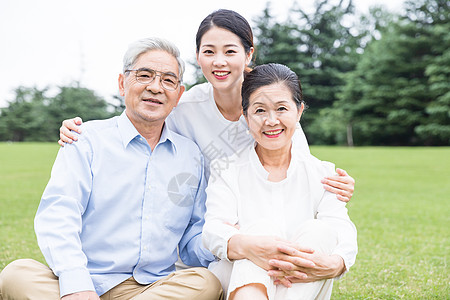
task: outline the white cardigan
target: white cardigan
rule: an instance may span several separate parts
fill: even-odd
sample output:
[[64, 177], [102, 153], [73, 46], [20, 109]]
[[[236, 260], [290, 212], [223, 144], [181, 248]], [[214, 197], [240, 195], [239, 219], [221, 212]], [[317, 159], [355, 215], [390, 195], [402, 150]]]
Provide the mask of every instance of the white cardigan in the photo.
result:
[[325, 191], [320, 181], [324, 177], [334, 174], [334, 164], [321, 161], [309, 154], [305, 154], [298, 147], [292, 147], [291, 161], [287, 173], [287, 178], [279, 182], [268, 182], [268, 173], [261, 164], [255, 150], [254, 145], [246, 149], [238, 156], [233, 156], [227, 161], [220, 161], [211, 164], [212, 168], [211, 174], [216, 180], [210, 180], [207, 190], [205, 223], [202, 234], [204, 246], [219, 258], [228, 260], [227, 253], [228, 240], [234, 235], [239, 233], [238, 229], [225, 223], [239, 224], [240, 228], [244, 228], [252, 224], [263, 221], [277, 227], [276, 231], [284, 234], [280, 237], [289, 240], [294, 233], [305, 221], [313, 219], [320, 219], [336, 230], [338, 237], [338, 244], [333, 253], [339, 255], [343, 258], [347, 271], [354, 264], [357, 252], [357, 232], [347, 213], [346, 203], [339, 201], [333, 193]]

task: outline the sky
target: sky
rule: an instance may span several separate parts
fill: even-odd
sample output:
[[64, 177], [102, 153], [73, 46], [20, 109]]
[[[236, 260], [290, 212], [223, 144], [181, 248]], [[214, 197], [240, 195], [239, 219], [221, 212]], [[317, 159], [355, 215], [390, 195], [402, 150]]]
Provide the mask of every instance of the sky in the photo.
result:
[[[177, 45], [186, 64], [185, 82], [192, 82], [194, 69], [188, 62], [195, 62], [195, 35], [200, 22], [210, 13], [217, 9], [224, 8], [235, 10], [247, 19], [252, 26], [254, 18], [260, 15], [268, 2], [264, 0], [229, 0], [225, 1], [183, 0], [71, 0], [0, 0], [0, 107], [6, 107], [9, 100], [14, 100], [13, 90], [19, 86], [44, 88], [71, 84], [77, 81], [83, 86], [93, 90], [108, 101], [117, 93], [117, 79], [122, 67], [122, 57], [130, 43], [139, 39], [152, 36], [164, 37]], [[369, 7], [378, 4], [382, 5], [393, 11], [400, 11], [404, 0], [354, 0], [355, 8], [361, 12], [367, 12]], [[281, 21], [285, 19], [295, 0], [271, 0], [271, 6], [274, 16]], [[307, 10], [312, 8], [315, 0], [297, 0], [298, 5]]]

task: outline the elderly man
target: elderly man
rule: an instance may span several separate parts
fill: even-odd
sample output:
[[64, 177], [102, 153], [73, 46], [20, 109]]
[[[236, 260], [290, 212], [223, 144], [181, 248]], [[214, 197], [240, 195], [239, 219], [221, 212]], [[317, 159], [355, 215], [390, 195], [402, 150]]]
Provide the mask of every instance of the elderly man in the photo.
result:
[[4, 269], [0, 277], [0, 298], [9, 299], [218, 299], [223, 295], [220, 284], [213, 274], [201, 267], [175, 271], [177, 248], [183, 261], [190, 266], [206, 266], [214, 257], [202, 246], [201, 237], [205, 207], [205, 179], [203, 175], [202, 155], [193, 142], [169, 130], [164, 124], [166, 118], [178, 102], [184, 90], [181, 82], [184, 66], [177, 48], [165, 40], [153, 38], [138, 41], [131, 45], [124, 57], [124, 69], [118, 80], [121, 95], [125, 97], [126, 111], [120, 116], [106, 120], [87, 122], [77, 142], [60, 149], [52, 170], [51, 178], [44, 192], [35, 220], [35, 229], [39, 245], [50, 268], [33, 260], [20, 260], [13, 262]]

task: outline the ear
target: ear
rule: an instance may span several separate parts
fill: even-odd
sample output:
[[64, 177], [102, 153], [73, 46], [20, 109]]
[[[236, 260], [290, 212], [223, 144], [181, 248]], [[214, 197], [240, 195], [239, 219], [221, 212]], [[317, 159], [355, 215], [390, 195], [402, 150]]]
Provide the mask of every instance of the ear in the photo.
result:
[[255, 48], [251, 47], [249, 53], [248, 51], [246, 61], [246, 65], [247, 67], [250, 63], [252, 59], [254, 51], [254, 49]]
[[201, 66], [200, 65], [199, 60], [199, 53], [200, 52], [196, 51], [196, 59], [197, 65]]
[[301, 107], [298, 109], [297, 122], [299, 122], [302, 114], [304, 110], [304, 103], [301, 103]]
[[185, 90], [185, 86], [184, 85], [180, 85], [180, 90], [179, 92], [177, 101], [174, 107], [178, 105], [180, 99]]
[[125, 96], [124, 82], [125, 78], [124, 79], [124, 74], [119, 74], [118, 83], [119, 89], [119, 93], [121, 96]]

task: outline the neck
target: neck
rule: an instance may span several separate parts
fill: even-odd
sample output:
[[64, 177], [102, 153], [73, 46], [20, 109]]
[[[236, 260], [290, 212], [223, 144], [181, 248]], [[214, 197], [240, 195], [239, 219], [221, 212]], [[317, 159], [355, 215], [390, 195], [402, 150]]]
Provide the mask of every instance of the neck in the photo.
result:
[[213, 92], [214, 100], [219, 110], [224, 117], [226, 119], [230, 121], [238, 121], [242, 114], [242, 100], [241, 96], [240, 85], [239, 88], [232, 89], [225, 91], [220, 91], [214, 88]]
[[279, 149], [273, 150], [262, 148], [258, 143], [255, 149], [259, 159], [265, 170], [269, 172], [269, 181], [280, 181], [286, 178], [291, 159], [291, 149], [292, 143]]
[[162, 131], [164, 124], [164, 122], [157, 122], [147, 121], [139, 122], [129, 117], [128, 117], [134, 126], [141, 136], [145, 138], [151, 148], [152, 152], [153, 151], [160, 139]]

